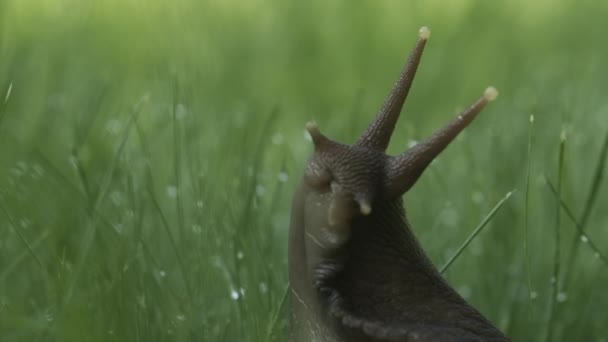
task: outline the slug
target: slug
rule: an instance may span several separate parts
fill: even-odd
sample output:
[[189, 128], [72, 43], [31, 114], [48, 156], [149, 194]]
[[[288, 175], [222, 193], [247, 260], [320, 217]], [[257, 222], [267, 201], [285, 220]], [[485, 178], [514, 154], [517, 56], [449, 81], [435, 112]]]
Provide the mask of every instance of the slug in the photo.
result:
[[314, 152], [306, 167], [293, 199], [289, 238], [289, 270], [291, 310], [290, 325], [290, 339], [297, 342], [323, 341], [327, 342], [358, 341], [510, 341], [507, 337], [479, 312], [464, 300], [442, 277], [423, 250], [413, 233], [405, 212], [402, 195], [410, 189], [432, 161], [477, 115], [498, 94], [495, 88], [488, 87], [480, 98], [448, 124], [402, 154], [395, 156], [384, 154], [414, 77], [430, 32], [428, 28], [422, 27], [419, 32], [419, 38], [390, 94], [374, 120], [353, 145], [347, 145], [336, 142], [323, 135], [314, 121], [305, 125], [314, 143]]

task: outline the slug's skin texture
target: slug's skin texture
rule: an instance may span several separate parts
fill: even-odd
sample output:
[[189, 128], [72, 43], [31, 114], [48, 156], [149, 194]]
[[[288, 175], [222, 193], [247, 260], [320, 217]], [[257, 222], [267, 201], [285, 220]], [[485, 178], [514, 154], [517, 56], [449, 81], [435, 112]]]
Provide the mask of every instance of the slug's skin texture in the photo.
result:
[[402, 195], [411, 188], [427, 166], [475, 117], [488, 102], [497, 96], [495, 88], [488, 88], [482, 97], [449, 124], [401, 155], [387, 156], [385, 152], [430, 33], [427, 28], [421, 28], [419, 39], [393, 89], [376, 118], [353, 146], [340, 144], [325, 137], [313, 122], [306, 125], [316, 147], [294, 196], [289, 237], [289, 270], [291, 297], [291, 339], [296, 342], [391, 341], [509, 341], [506, 337], [447, 284], [425, 254], [413, 233], [405, 213]]

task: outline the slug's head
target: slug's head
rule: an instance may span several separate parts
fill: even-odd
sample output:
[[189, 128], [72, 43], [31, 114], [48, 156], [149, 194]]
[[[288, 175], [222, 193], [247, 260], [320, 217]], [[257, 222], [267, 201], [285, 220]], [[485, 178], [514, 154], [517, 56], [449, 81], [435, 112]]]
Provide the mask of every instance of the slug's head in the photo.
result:
[[425, 45], [430, 35], [428, 28], [424, 27], [419, 30], [419, 38], [400, 76], [377, 116], [353, 145], [346, 145], [333, 141], [322, 134], [315, 122], [309, 122], [306, 127], [312, 138], [315, 147], [315, 151], [306, 168], [304, 179], [309, 190], [308, 195], [307, 210], [326, 211], [321, 215], [313, 215], [320, 225], [339, 226], [348, 226], [348, 221], [358, 215], [368, 215], [373, 212], [374, 205], [380, 201], [393, 200], [401, 196], [410, 189], [433, 159], [471, 122], [487, 103], [495, 99], [498, 93], [493, 87], [488, 87], [480, 98], [448, 124], [434, 133], [428, 138], [398, 156], [387, 156], [385, 152], [418, 67]]

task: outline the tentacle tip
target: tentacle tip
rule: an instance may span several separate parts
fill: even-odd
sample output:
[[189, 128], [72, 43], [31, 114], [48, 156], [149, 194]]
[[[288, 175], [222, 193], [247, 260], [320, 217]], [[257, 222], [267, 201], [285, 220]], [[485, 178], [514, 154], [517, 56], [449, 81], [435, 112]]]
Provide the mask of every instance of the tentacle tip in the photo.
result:
[[360, 206], [360, 210], [361, 214], [365, 215], [366, 216], [370, 214], [371, 214], [372, 210], [371, 206], [367, 203], [361, 203]]
[[430, 38], [431, 32], [429, 28], [426, 26], [424, 26], [419, 29], [419, 37], [424, 40], [428, 40]]
[[318, 134], [319, 132], [318, 124], [314, 121], [308, 121], [305, 126], [306, 130], [310, 133], [311, 136], [313, 136], [313, 134]]
[[319, 129], [318, 124], [314, 121], [309, 121], [306, 125], [305, 127], [311, 137], [314, 144], [317, 145], [323, 138], [323, 136]]
[[489, 87], [487, 87], [484, 92], [484, 98], [489, 102], [493, 101], [497, 98], [498, 94], [498, 92], [496, 88], [491, 86]]
[[359, 205], [360, 212], [365, 216], [369, 215], [372, 211], [372, 208], [368, 198], [367, 198], [363, 196], [355, 196], [355, 200]]

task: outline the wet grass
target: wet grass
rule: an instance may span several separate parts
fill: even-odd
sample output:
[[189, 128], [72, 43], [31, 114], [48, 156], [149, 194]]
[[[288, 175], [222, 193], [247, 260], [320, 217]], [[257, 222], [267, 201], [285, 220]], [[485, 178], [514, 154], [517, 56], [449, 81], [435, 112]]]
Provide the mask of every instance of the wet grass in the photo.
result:
[[[239, 1], [107, 1], [101, 2], [0, 0], [0, 341], [248, 341], [285, 340], [288, 315], [286, 245], [291, 195], [312, 147], [304, 134], [304, 123], [314, 118], [329, 136], [352, 143], [382, 103], [422, 25], [428, 25], [433, 33], [389, 151], [396, 154], [433, 131], [493, 84], [501, 95], [434, 164], [404, 200], [416, 233], [436, 265], [450, 265], [444, 274], [457, 290], [515, 340], [608, 340], [608, 293], [604, 290], [608, 281], [608, 199], [604, 177], [608, 147], [608, 77], [604, 70], [607, 5], [589, 1], [537, 2], [427, 1], [423, 3]], [[504, 194], [520, 188], [506, 202]], [[569, 139], [559, 146], [562, 131]]]

